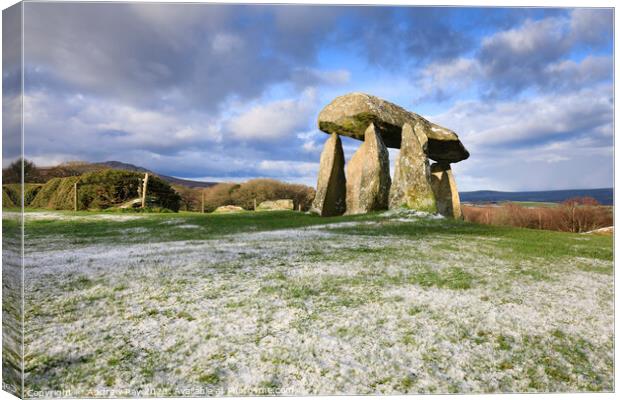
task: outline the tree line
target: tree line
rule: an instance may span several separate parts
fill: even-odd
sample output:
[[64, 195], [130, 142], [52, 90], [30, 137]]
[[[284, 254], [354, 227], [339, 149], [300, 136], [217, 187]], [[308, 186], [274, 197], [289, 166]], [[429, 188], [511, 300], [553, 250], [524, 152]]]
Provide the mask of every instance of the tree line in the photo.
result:
[[[73, 184], [80, 181], [79, 209], [98, 208], [109, 208], [135, 197], [143, 174], [129, 171], [106, 169], [83, 162], [71, 162], [48, 168], [39, 168], [31, 161], [18, 159], [3, 169], [3, 176], [5, 204], [12, 205], [20, 204], [18, 199], [13, 199], [20, 190], [11, 186], [21, 182], [22, 166], [24, 174], [24, 182], [28, 183], [29, 192], [33, 192], [25, 204], [45, 208], [69, 209]], [[267, 200], [292, 199], [296, 210], [308, 211], [315, 196], [315, 189], [305, 185], [287, 183], [272, 179], [255, 179], [242, 183], [220, 183], [208, 188], [194, 188], [178, 185], [172, 185], [156, 177], [149, 185], [149, 195], [154, 193], [163, 207], [173, 210], [212, 212], [219, 206], [232, 205], [239, 206], [247, 210], [253, 210], [255, 206]]]
[[253, 179], [243, 183], [220, 183], [208, 188], [189, 188], [181, 186], [173, 186], [181, 198], [181, 209], [188, 211], [202, 211], [203, 207], [205, 212], [213, 212], [218, 206], [233, 205], [241, 207], [247, 210], [254, 210], [255, 205], [267, 200], [292, 199], [296, 210], [308, 211], [315, 196], [315, 190], [311, 187], [304, 185], [287, 183], [272, 179]]

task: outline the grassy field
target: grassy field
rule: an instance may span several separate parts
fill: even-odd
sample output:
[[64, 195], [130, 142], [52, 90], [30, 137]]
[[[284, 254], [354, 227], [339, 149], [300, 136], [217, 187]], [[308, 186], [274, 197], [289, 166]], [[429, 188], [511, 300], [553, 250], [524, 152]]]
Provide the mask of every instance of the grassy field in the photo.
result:
[[[294, 212], [243, 213], [234, 215], [31, 212], [26, 216], [25, 345], [26, 391], [66, 390], [72, 396], [147, 394], [167, 395], [198, 394], [322, 394], [585, 391], [613, 391], [613, 249], [611, 237], [479, 225], [402, 211], [328, 219]], [[16, 224], [5, 211], [4, 227]]]

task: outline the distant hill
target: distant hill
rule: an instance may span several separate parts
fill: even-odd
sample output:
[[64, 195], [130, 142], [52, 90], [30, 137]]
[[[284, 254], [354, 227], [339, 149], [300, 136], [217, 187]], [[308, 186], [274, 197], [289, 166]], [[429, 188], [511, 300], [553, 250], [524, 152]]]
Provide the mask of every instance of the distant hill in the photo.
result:
[[459, 192], [461, 202], [479, 203], [486, 202], [517, 201], [552, 202], [561, 202], [570, 198], [577, 197], [591, 197], [597, 200], [600, 204], [607, 205], [613, 205], [613, 188], [603, 188], [599, 189], [581, 189], [565, 190], [543, 191], [519, 192], [483, 191]]
[[106, 166], [112, 169], [119, 169], [132, 171], [139, 172], [150, 173], [154, 174], [158, 176], [162, 179], [173, 185], [180, 185], [193, 188], [204, 188], [214, 186], [219, 182], [210, 182], [196, 181], [172, 177], [154, 172], [141, 167], [130, 164], [117, 161], [104, 161], [106, 162], [94, 163], [98, 165]]
[[81, 162], [70, 162], [51, 167], [38, 167], [45, 181], [55, 177], [63, 177], [79, 175], [85, 173], [105, 169], [124, 170], [134, 172], [149, 173], [157, 176], [172, 185], [180, 185], [192, 188], [204, 188], [216, 185], [218, 182], [205, 182], [182, 179], [160, 174], [142, 167], [118, 161], [106, 161], [97, 163]]

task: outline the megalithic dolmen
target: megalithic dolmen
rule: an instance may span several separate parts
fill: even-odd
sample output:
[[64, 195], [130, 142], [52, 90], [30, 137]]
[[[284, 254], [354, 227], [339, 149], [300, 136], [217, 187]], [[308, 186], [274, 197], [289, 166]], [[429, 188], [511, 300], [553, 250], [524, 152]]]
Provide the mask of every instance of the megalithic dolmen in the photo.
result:
[[[461, 218], [460, 203], [453, 174], [450, 165], [468, 158], [470, 154], [461, 142], [457, 134], [395, 104], [364, 93], [352, 93], [336, 98], [321, 111], [318, 118], [319, 129], [331, 135], [322, 154], [316, 197], [313, 210], [322, 215], [338, 215], [342, 212], [349, 214], [363, 213], [379, 209], [403, 207], [428, 212], [437, 212], [448, 217]], [[340, 175], [342, 171], [339, 167], [344, 165], [344, 159], [334, 167], [333, 160], [327, 154], [335, 152], [336, 140], [341, 149], [338, 135], [347, 136], [364, 142], [353, 156], [346, 168], [346, 174]], [[388, 147], [401, 149], [396, 161], [394, 179], [390, 180]], [[430, 166], [429, 159], [437, 163]], [[344, 211], [342, 205], [343, 198], [346, 206]], [[346, 189], [342, 195], [343, 181]], [[336, 197], [327, 193], [339, 193]]]

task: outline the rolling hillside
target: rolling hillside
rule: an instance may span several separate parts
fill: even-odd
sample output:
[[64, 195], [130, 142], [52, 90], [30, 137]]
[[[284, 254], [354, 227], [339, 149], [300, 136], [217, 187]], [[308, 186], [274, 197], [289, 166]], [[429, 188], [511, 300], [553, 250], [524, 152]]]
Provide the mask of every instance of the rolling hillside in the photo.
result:
[[136, 165], [115, 161], [106, 161], [97, 163], [79, 162], [73, 162], [51, 167], [38, 167], [42, 175], [48, 180], [53, 178], [80, 175], [87, 172], [91, 172], [103, 169], [125, 170], [135, 172], [149, 173], [158, 176], [163, 180], [173, 185], [180, 185], [192, 188], [205, 188], [217, 184], [217, 182], [205, 182], [182, 179], [161, 174]]

